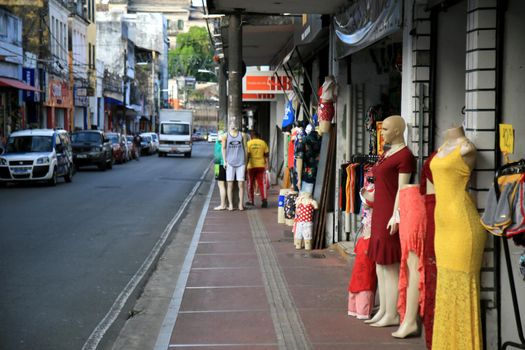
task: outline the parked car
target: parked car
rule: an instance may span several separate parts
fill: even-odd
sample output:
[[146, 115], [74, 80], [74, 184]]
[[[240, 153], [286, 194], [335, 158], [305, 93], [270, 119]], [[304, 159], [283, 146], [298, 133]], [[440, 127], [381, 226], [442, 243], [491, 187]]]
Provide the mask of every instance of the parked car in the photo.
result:
[[113, 156], [115, 162], [120, 164], [125, 162], [127, 161], [126, 156], [126, 148], [123, 136], [119, 133], [109, 132], [110, 133], [106, 133], [107, 138], [110, 140], [112, 148]]
[[210, 132], [207, 137], [207, 141], [211, 143], [212, 142], [216, 142], [218, 138], [218, 133], [216, 132]]
[[192, 141], [201, 141], [206, 140], [206, 136], [200, 132], [199, 131], [192, 133]]
[[0, 157], [0, 183], [23, 181], [44, 181], [53, 186], [57, 184], [57, 177], [64, 177], [65, 182], [71, 182], [74, 174], [73, 154], [71, 146], [71, 142], [67, 132], [63, 130], [38, 129], [13, 132], [7, 141], [5, 152]]
[[110, 140], [105, 135], [101, 130], [84, 130], [82, 131], [77, 131], [72, 133], [71, 138], [74, 163], [76, 167], [95, 165], [101, 170], [111, 169], [113, 164], [113, 154]]
[[148, 155], [152, 154], [153, 152], [154, 147], [152, 143], [152, 139], [151, 136], [145, 134], [141, 134], [141, 154]]
[[142, 136], [150, 136], [151, 138], [153, 153], [155, 153], [158, 151], [159, 147], [159, 138], [157, 134], [153, 132], [148, 132], [140, 134]]

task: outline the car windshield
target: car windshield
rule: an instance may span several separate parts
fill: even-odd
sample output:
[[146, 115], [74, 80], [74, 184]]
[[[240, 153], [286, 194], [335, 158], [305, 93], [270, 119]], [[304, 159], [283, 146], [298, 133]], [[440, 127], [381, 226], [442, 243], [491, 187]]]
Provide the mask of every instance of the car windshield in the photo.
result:
[[174, 135], [189, 135], [190, 131], [189, 124], [181, 124], [171, 123], [169, 124], [162, 124], [161, 127], [161, 134]]
[[100, 134], [92, 132], [88, 132], [90, 133], [73, 133], [71, 138], [73, 143], [84, 142], [99, 142], [101, 141], [100, 136]]
[[114, 134], [111, 134], [107, 135], [110, 141], [114, 144], [119, 143], [118, 136], [119, 135]]
[[152, 134], [151, 136], [154, 141], [158, 140], [157, 139], [157, 135], [156, 134]]
[[129, 142], [133, 142], [133, 136], [126, 136], [127, 141]]
[[33, 152], [51, 152], [53, 148], [53, 140], [51, 136], [17, 136], [13, 137], [10, 137], [7, 144], [7, 152], [10, 153]]

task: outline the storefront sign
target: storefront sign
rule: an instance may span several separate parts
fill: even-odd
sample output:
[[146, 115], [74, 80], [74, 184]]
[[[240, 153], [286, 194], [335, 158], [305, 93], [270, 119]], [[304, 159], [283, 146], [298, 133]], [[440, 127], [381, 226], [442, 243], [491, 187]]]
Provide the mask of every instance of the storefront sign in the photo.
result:
[[302, 29], [300, 32], [296, 33], [295, 40], [296, 45], [302, 45], [310, 43], [314, 41], [318, 36], [322, 29], [322, 19], [321, 15], [317, 14], [304, 14], [302, 17]]
[[274, 94], [257, 94], [253, 93], [244, 94], [243, 92], [242, 96], [242, 100], [245, 101], [260, 101], [258, 102], [267, 101], [275, 101], [276, 99], [276, 95]]
[[359, 0], [344, 12], [334, 17], [335, 29], [335, 37], [337, 58], [342, 58], [358, 51], [399, 30], [402, 24], [402, 0]]
[[292, 80], [283, 72], [278, 72], [278, 78], [273, 71], [248, 71], [243, 80], [243, 93], [260, 93], [264, 94], [271, 93], [284, 93], [292, 90]]
[[[23, 81], [27, 84], [31, 86], [35, 86], [35, 69], [33, 68], [23, 68]], [[34, 91], [24, 90], [23, 93], [23, 97], [24, 101], [29, 102], [34, 102], [36, 101], [35, 97], [35, 93]]]
[[59, 80], [51, 80], [49, 81], [47, 101], [45, 103], [46, 106], [65, 108], [71, 106], [72, 102], [71, 94], [67, 83], [63, 81]]
[[513, 154], [514, 152], [514, 130], [512, 125], [510, 124], [499, 124], [499, 130], [500, 138], [499, 143], [500, 147], [500, 151], [506, 154]]

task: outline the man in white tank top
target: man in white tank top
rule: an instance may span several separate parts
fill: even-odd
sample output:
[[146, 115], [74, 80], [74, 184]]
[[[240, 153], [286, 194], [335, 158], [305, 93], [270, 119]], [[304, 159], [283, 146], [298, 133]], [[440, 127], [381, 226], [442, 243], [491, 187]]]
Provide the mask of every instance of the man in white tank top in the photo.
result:
[[233, 183], [236, 179], [239, 189], [239, 210], [244, 210], [243, 204], [244, 192], [244, 186], [246, 167], [247, 153], [246, 138], [244, 134], [240, 132], [236, 126], [230, 126], [229, 132], [223, 137], [222, 144], [222, 150], [224, 162], [224, 167], [226, 171], [227, 191], [229, 205], [228, 210], [233, 210]]

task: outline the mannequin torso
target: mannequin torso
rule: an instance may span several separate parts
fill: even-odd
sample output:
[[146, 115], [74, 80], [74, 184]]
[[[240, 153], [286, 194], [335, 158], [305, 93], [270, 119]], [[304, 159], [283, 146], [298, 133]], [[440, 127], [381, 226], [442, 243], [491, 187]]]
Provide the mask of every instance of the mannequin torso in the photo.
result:
[[453, 127], [445, 131], [445, 140], [444, 144], [440, 147], [438, 152], [436, 156], [442, 158], [446, 156], [455, 150], [460, 145], [460, 153], [463, 159], [472, 171], [473, 167], [474, 168], [476, 148], [472, 143], [465, 135], [463, 127]]

